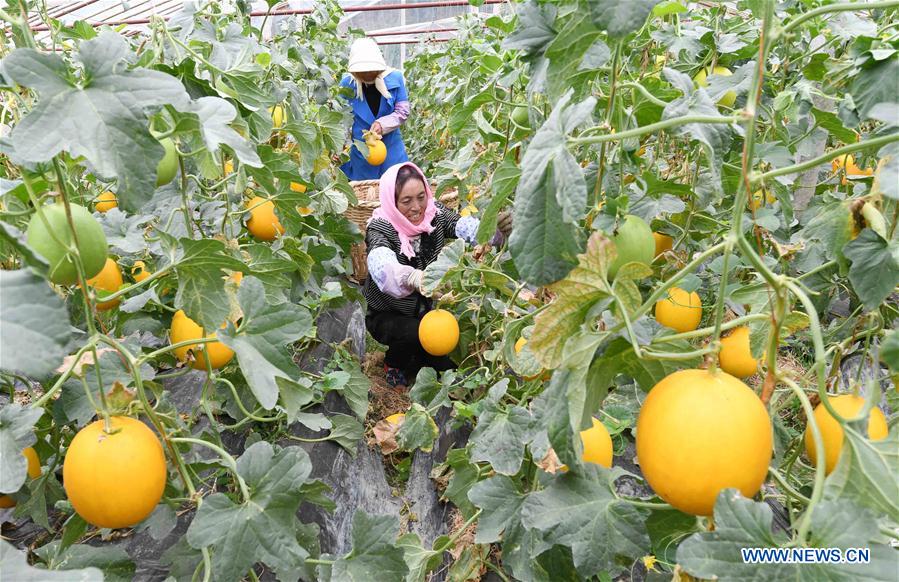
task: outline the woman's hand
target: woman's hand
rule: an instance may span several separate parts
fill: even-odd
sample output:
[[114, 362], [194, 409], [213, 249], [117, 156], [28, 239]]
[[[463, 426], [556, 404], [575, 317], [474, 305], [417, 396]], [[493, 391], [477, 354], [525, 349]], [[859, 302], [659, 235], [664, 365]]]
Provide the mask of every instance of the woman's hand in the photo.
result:
[[510, 211], [504, 211], [498, 214], [497, 221], [497, 227], [505, 238], [508, 239], [512, 230], [512, 215]]
[[380, 123], [376, 121], [371, 125], [370, 132], [376, 135], [380, 140], [383, 136], [383, 129]]
[[423, 271], [418, 269], [414, 269], [407, 277], [406, 282], [408, 286], [412, 291], [422, 293], [421, 285], [422, 281]]

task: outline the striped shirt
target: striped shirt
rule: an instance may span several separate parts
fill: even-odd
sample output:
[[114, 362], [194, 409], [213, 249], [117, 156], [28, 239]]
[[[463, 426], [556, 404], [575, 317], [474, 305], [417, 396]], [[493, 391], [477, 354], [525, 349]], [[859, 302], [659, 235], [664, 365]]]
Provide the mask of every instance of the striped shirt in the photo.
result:
[[[422, 270], [437, 259], [444, 245], [446, 239], [456, 238], [461, 235], [467, 239], [466, 235], [456, 232], [461, 216], [439, 202], [435, 202], [438, 211], [432, 222], [434, 229], [430, 234], [424, 233], [419, 236], [415, 255], [411, 259], [402, 254], [399, 236], [396, 230], [388, 220], [380, 218], [373, 219], [368, 223], [366, 235], [366, 245], [368, 254], [378, 248], [385, 247], [392, 251], [400, 265]], [[370, 311], [395, 311], [408, 316], [418, 316], [430, 309], [431, 301], [415, 291], [405, 297], [395, 298], [381, 290], [370, 272], [363, 287], [363, 294], [367, 300]], [[467, 223], [472, 221], [463, 220], [467, 231], [476, 232], [477, 225], [472, 229]]]

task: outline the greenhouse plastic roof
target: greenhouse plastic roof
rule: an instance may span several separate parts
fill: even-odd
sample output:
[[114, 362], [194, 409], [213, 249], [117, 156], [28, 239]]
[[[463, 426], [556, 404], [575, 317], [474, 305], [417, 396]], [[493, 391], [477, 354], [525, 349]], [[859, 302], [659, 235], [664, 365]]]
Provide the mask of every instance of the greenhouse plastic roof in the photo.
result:
[[[481, 9], [473, 8], [464, 0], [343, 0], [340, 4], [347, 12], [343, 22], [362, 29], [381, 43], [413, 42], [425, 38], [446, 38], [454, 32], [452, 18], [466, 12], [492, 12], [505, 0], [487, 0]], [[133, 34], [146, 30], [148, 21], [155, 17], [168, 18], [180, 11], [185, 2], [181, 0], [48, 0], [46, 4], [48, 16], [70, 26], [77, 21], [85, 21], [96, 26], [107, 24], [115, 26], [124, 25], [126, 34]], [[278, 4], [271, 10], [275, 14], [293, 11], [311, 11], [315, 4], [314, 0], [289, 0]], [[48, 36], [46, 26], [40, 14], [35, 11], [30, 14], [29, 23], [35, 29], [38, 42], [43, 41]], [[383, 26], [384, 18], [365, 18], [361, 16], [386, 11], [400, 15], [396, 19], [399, 24], [392, 26]], [[267, 9], [266, 1], [258, 0], [251, 3], [254, 16], [254, 24], [259, 25]], [[399, 10], [399, 4], [415, 5], [416, 10]], [[417, 16], [406, 19], [405, 14], [413, 13]], [[270, 17], [269, 24], [276, 20]], [[227, 0], [223, 4], [234, 4]]]

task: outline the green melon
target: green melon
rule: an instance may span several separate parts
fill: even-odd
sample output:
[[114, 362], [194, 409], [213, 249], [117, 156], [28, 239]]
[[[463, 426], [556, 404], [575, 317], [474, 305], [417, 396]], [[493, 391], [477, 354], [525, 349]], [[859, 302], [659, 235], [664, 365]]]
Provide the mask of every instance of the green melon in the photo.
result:
[[610, 279], [614, 279], [617, 272], [620, 267], [630, 262], [637, 262], [650, 265], [654, 259], [655, 243], [650, 226], [640, 217], [632, 215], [626, 215], [613, 238], [618, 254], [617, 258], [610, 265], [608, 273]]
[[174, 178], [178, 169], [178, 157], [176, 148], [172, 139], [168, 138], [164, 138], [159, 143], [164, 147], [165, 151], [164, 155], [157, 167], [157, 175], [156, 184], [157, 188], [170, 183]]
[[[46, 259], [50, 265], [49, 277], [52, 282], [61, 285], [70, 285], [77, 282], [77, 270], [72, 257], [68, 256], [66, 246], [72, 243], [72, 233], [67, 220], [64, 204], [56, 203], [43, 207], [43, 213], [52, 231], [64, 245], [56, 241], [41, 218], [35, 213], [30, 220], [26, 233], [28, 245]], [[90, 278], [98, 274], [105, 266], [107, 255], [107, 241], [102, 227], [85, 207], [75, 204], [69, 204], [75, 229], [79, 252], [85, 271], [85, 277]]]

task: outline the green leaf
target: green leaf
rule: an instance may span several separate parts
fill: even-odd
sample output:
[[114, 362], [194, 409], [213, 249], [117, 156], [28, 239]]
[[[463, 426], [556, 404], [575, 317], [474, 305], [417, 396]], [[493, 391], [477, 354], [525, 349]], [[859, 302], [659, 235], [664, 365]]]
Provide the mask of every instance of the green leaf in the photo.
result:
[[468, 582], [472, 580], [472, 576], [476, 576], [483, 566], [482, 564], [489, 559], [492, 547], [488, 545], [470, 545], [458, 544], [453, 554], [458, 553], [458, 557], [452, 560], [447, 571], [446, 581], [451, 582]]
[[490, 124], [490, 123], [484, 116], [481, 110], [476, 110], [473, 115], [476, 125], [485, 143], [496, 142], [501, 142], [505, 139], [505, 135]]
[[849, 240], [850, 228], [850, 211], [844, 202], [833, 202], [816, 208], [814, 215], [802, 231], [805, 240], [816, 240], [822, 243], [825, 259], [836, 259], [843, 256], [841, 251]]
[[418, 403], [414, 403], [406, 413], [405, 419], [396, 435], [397, 444], [401, 450], [411, 452], [419, 448], [425, 452], [430, 452], [439, 433], [439, 429], [433, 419], [425, 408]]
[[65, 491], [54, 474], [45, 474], [40, 477], [27, 481], [17, 494], [13, 494], [18, 500], [14, 516], [27, 516], [35, 523], [51, 531], [55, 526], [50, 524], [48, 508], [53, 508], [56, 503], [66, 499]]
[[514, 205], [514, 219], [515, 225], [510, 236], [509, 247], [520, 275], [527, 281], [535, 285], [546, 285], [562, 278], [577, 264], [576, 256], [580, 250], [579, 244], [573, 229], [561, 220], [561, 210], [544, 177], [536, 189], [525, 195], [516, 194]]
[[342, 370], [350, 375], [341, 392], [345, 400], [359, 421], [364, 421], [369, 408], [369, 391], [371, 384], [370, 379], [364, 374], [357, 361], [343, 353], [339, 353], [338, 360]]
[[215, 493], [206, 497], [186, 533], [187, 542], [196, 550], [212, 546], [213, 578], [219, 580], [240, 580], [255, 563], [263, 562], [278, 571], [289, 571], [301, 567], [309, 553], [297, 543], [296, 530], [299, 523], [295, 515], [301, 500], [296, 490], [307, 480], [312, 468], [311, 462], [306, 452], [298, 447], [281, 448], [261, 440], [249, 447], [237, 461], [238, 473], [244, 478], [251, 493], [251, 497], [238, 504], [222, 493]]
[[540, 374], [543, 368], [528, 344], [525, 344], [512, 358], [511, 364], [514, 371], [518, 374], [524, 377], [532, 377]]
[[619, 38], [636, 31], [642, 27], [648, 17], [660, 0], [630, 0], [624, 3], [617, 0], [590, 0], [588, 3], [593, 16], [594, 23], [602, 29], [607, 31], [610, 38]]
[[425, 367], [420, 370], [416, 377], [415, 383], [410, 390], [409, 395], [411, 399], [428, 409], [432, 409], [438, 406], [451, 406], [448, 394], [452, 383], [456, 376], [451, 372], [444, 372], [442, 380], [438, 378], [437, 372], [433, 368]]
[[577, 435], [585, 416], [584, 409], [586, 402], [586, 369], [581, 366], [575, 369], [563, 368], [555, 371], [548, 386], [534, 401], [532, 405], [534, 420], [534, 436], [531, 446], [535, 456], [539, 457], [546, 453], [542, 441], [544, 432], [548, 441], [561, 461], [570, 467], [579, 470], [583, 464], [581, 457], [583, 450], [582, 441]]
[[586, 93], [588, 83], [580, 82], [579, 77], [588, 78], [590, 73], [583, 73], [590, 68], [583, 66], [588, 52], [596, 45], [596, 52], [591, 56], [592, 64], [603, 61], [603, 46], [605, 50], [605, 58], [608, 59], [610, 52], [600, 38], [602, 33], [593, 23], [589, 11], [585, 9], [567, 15], [560, 19], [556, 26], [561, 28], [556, 37], [545, 50], [545, 56], [549, 61], [549, 66], [546, 72], [546, 92], [551, 101], [573, 89], [578, 99]]
[[479, 244], [485, 244], [494, 236], [497, 226], [497, 217], [499, 212], [505, 205], [508, 199], [514, 192], [521, 174], [520, 170], [511, 159], [506, 159], [497, 167], [492, 177], [490, 187], [493, 195], [489, 203], [482, 213], [477, 233], [477, 240]]
[[497, 473], [513, 475], [519, 471], [524, 455], [526, 443], [530, 440], [531, 415], [525, 408], [518, 406], [504, 408], [497, 406], [490, 406], [479, 416], [477, 425], [470, 438], [472, 444], [471, 459], [475, 462], [489, 462]]
[[544, 540], [540, 531], [528, 529], [517, 520], [507, 528], [503, 537], [503, 565], [511, 571], [515, 580], [531, 580], [543, 582], [579, 582], [585, 579], [574, 569], [570, 549], [560, 546], [552, 546]]
[[883, 340], [880, 346], [880, 359], [895, 373], [899, 372], [899, 329], [886, 332]]
[[319, 506], [332, 513], [337, 507], [335, 502], [330, 498], [325, 495], [333, 490], [328, 485], [321, 481], [314, 480], [305, 482], [300, 488], [299, 491], [304, 503], [311, 503]]
[[802, 69], [803, 76], [807, 79], [814, 81], [823, 81], [826, 77], [828, 71], [827, 64], [828, 60], [832, 57], [825, 53], [818, 53], [813, 55], [809, 58], [808, 62]]
[[587, 188], [582, 169], [576, 158], [565, 149], [561, 149], [553, 160], [552, 173], [557, 199], [561, 202], [563, 214], [563, 220], [570, 223], [582, 218], [587, 200]]
[[842, 121], [836, 114], [818, 109], [813, 107], [811, 111], [815, 118], [817, 124], [827, 130], [834, 137], [847, 144], [851, 144], [856, 142], [857, 136], [855, 132], [845, 127]]
[[575, 566], [582, 576], [591, 577], [605, 570], [614, 574], [623, 570], [617, 561], [618, 557], [633, 559], [644, 555], [649, 551], [650, 543], [641, 512], [630, 504], [617, 498], [610, 487], [607, 471], [594, 465], [586, 466], [583, 472], [562, 474], [553, 479], [545, 489], [528, 495], [522, 509], [522, 523], [529, 528], [535, 528], [544, 533], [547, 542], [571, 547]]
[[68, 312], [62, 300], [45, 281], [27, 269], [11, 271], [0, 270], [0, 369], [10, 372], [15, 372], [39, 379], [48, 377], [62, 364], [72, 338], [71, 325]]
[[756, 580], [812, 581], [823, 580], [851, 581], [858, 580], [886, 581], [894, 580], [899, 561], [894, 550], [882, 545], [871, 543], [877, 533], [876, 522], [866, 513], [846, 502], [822, 502], [816, 507], [812, 516], [812, 548], [825, 548], [870, 547], [872, 554], [870, 564], [829, 564], [825, 563], [783, 564], [756, 564], [743, 562], [740, 549], [745, 548], [782, 548], [789, 540], [780, 532], [772, 532], [773, 513], [767, 504], [746, 499], [735, 489], [726, 489], [719, 494], [715, 507], [715, 531], [697, 533], [682, 542], [677, 552], [677, 560], [689, 574], [703, 578], [716, 578], [723, 581]]
[[870, 508], [878, 514], [888, 516], [895, 522], [899, 523], [899, 483], [896, 478], [899, 473], [899, 431], [893, 429], [886, 439], [873, 442], [863, 436], [851, 427], [843, 426], [844, 438], [841, 456], [835, 469], [828, 477], [825, 483], [824, 498], [832, 500], [847, 499], [860, 506]]
[[879, 150], [878, 155], [880, 161], [875, 172], [874, 184], [872, 187], [872, 193], [879, 190], [884, 196], [899, 201], [899, 143], [894, 142], [886, 145]]
[[104, 578], [103, 572], [99, 569], [92, 567], [76, 570], [50, 571], [30, 566], [25, 552], [19, 550], [5, 540], [0, 540], [0, 569], [3, 573], [4, 579], [20, 582], [103, 582]]
[[451, 132], [459, 132], [464, 128], [471, 118], [474, 112], [483, 105], [492, 101], [493, 97], [492, 91], [488, 89], [469, 97], [463, 102], [457, 104], [452, 110], [447, 127]]
[[[76, 513], [74, 513], [65, 521], [62, 538], [59, 541], [62, 549], [67, 548], [83, 536], [86, 531], [88, 526], [87, 522]], [[160, 507], [168, 507], [161, 504]]]
[[103, 31], [96, 38], [79, 43], [78, 57], [85, 69], [78, 85], [61, 56], [24, 48], [17, 49], [4, 59], [4, 71], [17, 84], [37, 90], [40, 97], [36, 105], [12, 130], [11, 139], [14, 149], [13, 161], [17, 163], [40, 163], [49, 161], [61, 151], [67, 151], [74, 159], [83, 155], [98, 176], [117, 179], [116, 191], [120, 207], [135, 212], [149, 200], [155, 190], [157, 165], [163, 156], [164, 149], [148, 130], [147, 114], [155, 108], [170, 104], [181, 110], [188, 106], [190, 99], [179, 79], [161, 72], [142, 68], [127, 69], [123, 62], [129, 53], [129, 45], [123, 37], [113, 31]]
[[39, 408], [26, 408], [17, 403], [12, 403], [0, 408], [0, 493], [13, 493], [19, 490], [25, 482], [27, 477], [27, 460], [23, 454], [24, 449], [32, 445], [37, 441], [33, 431], [35, 423], [42, 417], [43, 410]]
[[588, 70], [595, 70], [604, 67], [611, 57], [611, 51], [606, 43], [601, 39], [597, 39], [584, 54], [582, 59], [578, 68], [579, 71]]
[[646, 521], [646, 527], [652, 543], [652, 553], [661, 561], [669, 563], [676, 563], [676, 553], [679, 541], [699, 530], [695, 516], [689, 515], [676, 510], [654, 510]]
[[[633, 378], [641, 389], [647, 392], [660, 381], [667, 376], [680, 369], [696, 367], [701, 363], [701, 358], [697, 357], [673, 361], [667, 360], [639, 359], [633, 352], [632, 346], [629, 345], [622, 354], [620, 365], [623, 373]], [[683, 353], [692, 351], [696, 348], [684, 339], [676, 342], [666, 342], [663, 349], [667, 352]]]
[[121, 547], [95, 547], [85, 544], [72, 545], [57, 555], [60, 541], [54, 541], [34, 551], [45, 561], [53, 564], [54, 570], [74, 571], [92, 567], [102, 569], [104, 582], [131, 582], [134, 578], [136, 567], [127, 552]]
[[443, 493], [443, 498], [447, 499], [457, 506], [466, 518], [470, 518], [475, 513], [475, 508], [468, 498], [468, 494], [473, 485], [478, 482], [479, 476], [478, 466], [472, 463], [469, 457], [467, 449], [451, 449], [447, 454], [446, 464], [452, 469], [451, 475], [445, 491]]
[[238, 117], [237, 109], [229, 102], [219, 97], [206, 96], [198, 99], [191, 104], [187, 111], [196, 115], [200, 122], [198, 128], [204, 143], [210, 152], [215, 153], [219, 151], [221, 145], [226, 145], [232, 150], [241, 163], [255, 167], [262, 167], [262, 162], [254, 147], [229, 125]]
[[245, 265], [230, 255], [222, 241], [211, 239], [194, 240], [187, 238], [182, 238], [177, 242], [181, 245], [174, 251], [177, 263], [175, 270], [178, 277], [178, 289], [175, 299], [175, 306], [181, 309], [200, 326], [207, 330], [217, 330], [227, 319], [230, 314], [230, 306], [224, 299], [225, 274], [222, 270], [242, 271]]
[[[541, 197], [540, 186], [546, 183], [544, 177], [551, 162], [555, 163], [553, 174], [556, 188], [553, 195], [562, 210], [562, 221], [568, 223], [575, 223], [586, 214], [586, 187], [584, 183], [581, 169], [566, 148], [566, 137], [579, 126], [590, 121], [592, 112], [596, 105], [596, 99], [592, 96], [577, 104], [570, 105], [573, 93], [569, 91], [558, 102], [544, 124], [538, 131], [525, 152], [520, 165], [522, 171], [515, 198], [515, 216], [530, 214], [526, 210], [532, 206], [536, 209], [549, 208], [549, 205], [535, 205], [534, 197]], [[575, 177], [568, 176], [572, 171], [576, 173]], [[574, 170], [570, 167], [573, 162], [576, 167]], [[525, 222], [531, 217], [524, 215]], [[530, 230], [526, 224], [524, 230]], [[513, 242], [516, 237], [513, 230]], [[535, 233], [529, 232], [528, 237]]]
[[653, 16], [662, 17], [674, 14], [679, 14], [689, 11], [679, 0], [662, 0], [653, 8], [652, 12]]
[[[408, 582], [415, 582], [427, 580], [427, 574], [438, 567], [442, 562], [442, 552], [425, 549], [418, 535], [414, 533], [408, 533], [399, 537], [395, 545], [404, 552], [404, 560], [408, 567], [409, 571], [405, 579]], [[435, 545], [438, 542], [439, 538], [435, 541]]]
[[620, 267], [616, 274], [612, 287], [613, 293], [618, 300], [617, 303], [619, 309], [623, 308], [629, 316], [635, 312], [642, 304], [642, 296], [636, 282], [652, 275], [652, 269], [643, 263], [631, 262]]
[[570, 338], [584, 323], [587, 315], [598, 301], [608, 297], [608, 285], [606, 281], [608, 265], [614, 260], [616, 252], [611, 240], [597, 232], [591, 236], [585, 253], [578, 256], [578, 266], [568, 274], [567, 278], [552, 286], [551, 290], [556, 294], [555, 300], [535, 318], [535, 327], [528, 345], [546, 368], [556, 368], [561, 364], [566, 338]]
[[[727, 93], [732, 91], [738, 94], [743, 94], [750, 90], [752, 81], [758, 68], [755, 61], [749, 61], [734, 70], [732, 75], [726, 76], [724, 75], [712, 74], [707, 77], [708, 85], [702, 89], [710, 96], [713, 101], [717, 102]], [[726, 129], [726, 125], [721, 127]], [[789, 165], [788, 161], [785, 165]]]
[[517, 7], [518, 25], [514, 32], [503, 40], [502, 45], [504, 49], [521, 49], [528, 53], [539, 53], [550, 42], [555, 38], [556, 34], [552, 27], [556, 16], [556, 7], [551, 5], [541, 5], [535, 0], [531, 0]]
[[894, 85], [884, 80], [899, 78], [899, 58], [890, 58], [885, 60], [877, 62], [872, 66], [862, 69], [852, 82], [850, 90], [856, 106], [862, 119], [867, 118], [872, 109], [880, 103], [897, 103], [897, 97]]
[[[21, 263], [23, 267], [27, 266], [35, 274], [44, 278], [48, 278], [49, 268], [49, 264], [45, 258], [31, 249], [26, 243], [26, 237], [25, 233], [14, 226], [5, 222], [0, 221], [0, 242], [6, 243], [20, 255]], [[26, 207], [22, 205], [22, 211]], [[8, 210], [13, 209], [7, 206]]]
[[468, 499], [483, 512], [478, 519], [478, 526], [475, 539], [475, 543], [491, 543], [499, 541], [504, 530], [511, 525], [519, 521], [521, 509], [526, 498], [522, 493], [515, 481], [506, 476], [498, 475], [479, 482], [469, 490]]
[[393, 582], [404, 579], [408, 572], [408, 567], [404, 560], [404, 550], [395, 543], [400, 526], [397, 517], [386, 515], [370, 515], [360, 510], [353, 516], [352, 543], [352, 550], [345, 556], [338, 559], [332, 567], [332, 579], [336, 581], [357, 582]]
[[[731, 131], [730, 126], [724, 124], [692, 123], [679, 126], [671, 130], [673, 134], [688, 137], [696, 140], [705, 146], [713, 159], [720, 160], [728, 150], [731, 142]], [[668, 103], [663, 112], [662, 119], [666, 120], [684, 116], [698, 115], [703, 116], [716, 116], [720, 114], [713, 99], [705, 89], [695, 90], [687, 94]], [[675, 85], [674, 78], [678, 79], [676, 86], [683, 89], [688, 82], [692, 88], [692, 82], [687, 76], [666, 67], [664, 71], [666, 77]], [[712, 165], [713, 175], [717, 174], [717, 167]]]
[[328, 439], [334, 441], [348, 451], [354, 458], [357, 453], [357, 444], [364, 434], [364, 426], [355, 418], [347, 415], [339, 414], [335, 414], [329, 417], [332, 427]]
[[853, 240], [844, 247], [843, 253], [852, 263], [849, 272], [849, 279], [855, 291], [868, 310], [875, 310], [891, 294], [899, 282], [899, 241], [886, 241], [872, 230], [866, 228]]
[[146, 229], [146, 224], [152, 220], [152, 216], [144, 215], [127, 215], [116, 207], [100, 215], [100, 222], [106, 235], [109, 247], [121, 250], [125, 254], [141, 253], [146, 247], [146, 241], [143, 236]]
[[461, 268], [465, 250], [465, 242], [461, 239], [457, 239], [444, 246], [436, 260], [428, 265], [424, 271], [422, 279], [422, 287], [426, 293], [433, 293], [447, 276]]
[[239, 330], [230, 325], [225, 329], [218, 332], [219, 339], [236, 353], [242, 371], [254, 395], [262, 406], [269, 411], [277, 403], [279, 392], [277, 379], [290, 380], [297, 375], [298, 369], [291, 356], [289, 345], [309, 333], [312, 328], [312, 317], [308, 310], [294, 303], [272, 304], [266, 301], [261, 282], [253, 277], [244, 277], [237, 297], [244, 315]]
[[150, 516], [143, 521], [138, 527], [138, 531], [147, 531], [152, 538], [157, 541], [161, 541], [171, 533], [177, 525], [178, 517], [174, 509], [170, 506], [166, 504], [160, 503]]

